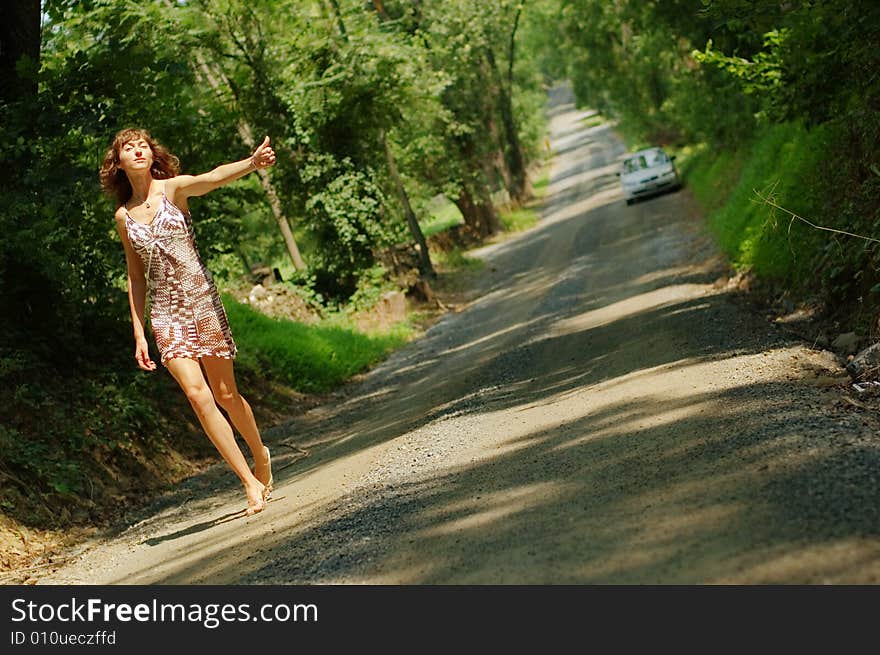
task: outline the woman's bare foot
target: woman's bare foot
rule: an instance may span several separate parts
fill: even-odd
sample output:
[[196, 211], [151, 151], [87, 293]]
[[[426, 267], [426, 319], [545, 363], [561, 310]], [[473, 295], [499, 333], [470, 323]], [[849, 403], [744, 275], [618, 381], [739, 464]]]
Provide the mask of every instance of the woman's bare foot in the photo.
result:
[[264, 509], [267, 503], [264, 496], [265, 485], [256, 480], [256, 484], [249, 485], [245, 485], [245, 489], [247, 497], [248, 504], [245, 515], [250, 516], [260, 512]]

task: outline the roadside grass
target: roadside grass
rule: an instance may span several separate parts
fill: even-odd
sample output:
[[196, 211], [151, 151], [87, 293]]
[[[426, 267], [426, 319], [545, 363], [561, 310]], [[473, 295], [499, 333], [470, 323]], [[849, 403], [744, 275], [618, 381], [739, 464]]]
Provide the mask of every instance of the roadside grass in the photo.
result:
[[745, 149], [719, 152], [710, 150], [704, 143], [693, 146], [687, 146], [676, 152], [678, 167], [689, 188], [705, 211], [711, 214], [726, 205], [739, 179], [747, 153]]
[[599, 113], [595, 112], [585, 117], [580, 119], [581, 125], [585, 127], [593, 127], [601, 124], [607, 122], [607, 119]]
[[539, 221], [539, 215], [533, 206], [524, 206], [511, 211], [502, 211], [499, 215], [499, 219], [505, 231], [510, 232], [515, 232], [525, 230], [534, 226]]
[[552, 161], [551, 157], [543, 162], [537, 177], [532, 184], [533, 193], [535, 198], [539, 200], [543, 199], [546, 197], [549, 190], [550, 172]]
[[547, 195], [549, 189], [550, 167], [552, 162], [548, 159], [541, 167], [537, 178], [532, 184], [533, 198], [524, 205], [512, 210], [506, 210], [502, 209], [499, 213], [499, 219], [505, 232], [516, 232], [529, 229], [538, 223], [540, 216], [537, 210], [541, 202]]
[[545, 174], [540, 178], [533, 183], [533, 189], [535, 197], [539, 199], [542, 199], [547, 196], [549, 184], [549, 174]]
[[829, 239], [812, 228], [773, 208], [762, 200], [762, 196], [802, 216], [815, 216], [820, 212], [822, 200], [816, 190], [819, 186], [816, 182], [826, 136], [822, 129], [807, 130], [801, 125], [789, 123], [765, 128], [749, 143], [735, 151], [715, 152], [700, 146], [683, 158], [682, 168], [689, 187], [708, 214], [708, 222], [723, 250], [737, 269], [750, 269], [760, 276], [782, 280], [795, 286], [801, 286], [813, 271], [817, 256]]
[[445, 271], [455, 272], [456, 271], [475, 272], [481, 270], [484, 266], [484, 261], [475, 258], [467, 256], [461, 248], [457, 247], [450, 250], [444, 251], [438, 251], [432, 254], [434, 264], [439, 268]]
[[317, 324], [309, 325], [288, 320], [271, 318], [237, 301], [230, 296], [224, 296], [223, 301], [228, 313], [232, 330], [240, 349], [238, 364], [254, 371], [262, 371], [302, 392], [322, 392], [339, 385], [351, 376], [363, 371], [409, 340], [415, 330], [407, 323], [399, 324], [382, 333], [361, 333], [342, 315], [332, 315]]
[[[680, 166], [689, 188], [704, 210], [717, 243], [735, 269], [753, 273], [761, 288], [760, 294], [770, 303], [781, 297], [808, 304], [816, 312], [810, 329], [824, 336], [850, 331], [876, 338], [880, 277], [876, 264], [875, 245], [853, 236], [833, 233], [819, 227], [876, 239], [876, 218], [865, 212], [857, 199], [870, 196], [871, 180], [859, 189], [852, 172], [864, 163], [845, 160], [846, 127], [829, 123], [808, 128], [793, 122], [762, 127], [752, 138], [734, 150], [718, 151], [703, 145], [682, 149]], [[788, 212], [810, 221], [817, 227], [808, 225]]]

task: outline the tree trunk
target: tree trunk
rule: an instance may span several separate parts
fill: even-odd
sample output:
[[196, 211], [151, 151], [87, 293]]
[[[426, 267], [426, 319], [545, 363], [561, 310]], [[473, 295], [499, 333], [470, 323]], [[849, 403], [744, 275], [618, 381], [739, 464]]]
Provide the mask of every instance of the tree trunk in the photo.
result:
[[513, 71], [515, 59], [515, 38], [524, 3], [520, 2], [517, 7], [508, 42], [506, 79], [502, 78], [497, 66], [492, 48], [487, 48], [486, 57], [499, 88], [499, 106], [506, 139], [504, 150], [510, 177], [508, 188], [512, 197], [519, 201], [523, 200], [530, 194], [524, 158], [512, 105], [513, 83]]
[[512, 104], [512, 99], [514, 86], [513, 73], [515, 59], [516, 33], [525, 2], [519, 2], [517, 8], [509, 39], [507, 77], [506, 92], [507, 96], [506, 100], [507, 110], [510, 120], [505, 127], [513, 137], [511, 143], [515, 150], [515, 155], [518, 159], [518, 173], [519, 177], [514, 184], [521, 184], [518, 195], [518, 199], [524, 199], [532, 194], [528, 181], [526, 166], [518, 136], [518, 131], [514, 120]]
[[[271, 180], [269, 171], [265, 169], [258, 169], [257, 172], [262, 186], [266, 194], [293, 263], [297, 270], [304, 270], [306, 265], [301, 255], [287, 219], [283, 212], [280, 199]], [[254, 150], [256, 146], [251, 127], [241, 119], [237, 127], [240, 136], [245, 144], [250, 150]]]
[[478, 206], [481, 212], [483, 224], [485, 224], [488, 235], [492, 235], [497, 233], [501, 230], [500, 220], [494, 205], [491, 199], [484, 199]]
[[473, 234], [479, 235], [481, 230], [481, 218], [470, 193], [464, 188], [462, 188], [455, 203], [463, 217], [465, 224]]
[[509, 39], [508, 57], [507, 86], [512, 96], [513, 82], [513, 71], [515, 55], [515, 38], [524, 3], [522, 2], [517, 6], [517, 10]]
[[518, 200], [525, 199], [526, 183], [526, 176], [525, 165], [512, 108], [512, 98], [500, 76], [492, 49], [486, 48], [486, 57], [498, 85], [499, 107], [506, 140], [505, 156], [511, 176], [512, 184], [510, 191], [511, 195]]
[[36, 96], [37, 89], [36, 78], [21, 78], [16, 69], [16, 65], [22, 57], [26, 57], [32, 62], [33, 70], [38, 70], [39, 66], [41, 37], [40, 28], [40, 0], [17, 0], [6, 5], [4, 18], [0, 23], [0, 101], [9, 102], [28, 96]]
[[[306, 266], [293, 235], [287, 218], [284, 214], [279, 197], [272, 183], [269, 171], [260, 168], [257, 172], [275, 218], [287, 248], [288, 253], [294, 266], [298, 270], [304, 270]], [[221, 71], [213, 70], [198, 52], [196, 58], [199, 71], [204, 79], [213, 89], [218, 90], [223, 86], [220, 78], [226, 78]], [[250, 126], [243, 119], [238, 121], [237, 130], [241, 139], [251, 151], [255, 148], [253, 132]], [[227, 80], [226, 86], [232, 88]]]
[[513, 179], [505, 155], [505, 144], [504, 139], [499, 130], [497, 123], [493, 118], [491, 111], [486, 111], [486, 125], [489, 132], [493, 137], [493, 141], [497, 145], [497, 149], [492, 155], [491, 163], [494, 170], [501, 181], [505, 189], [509, 190], [513, 188]]
[[430, 258], [427, 243], [413, 211], [407, 193], [400, 177], [394, 156], [384, 130], [380, 130], [380, 135], [386, 155], [390, 174], [397, 188], [406, 216], [411, 233], [419, 248], [420, 273], [424, 276], [436, 277]]
[[476, 201], [470, 191], [463, 187], [455, 203], [461, 212], [466, 224], [472, 232], [482, 238], [486, 237], [498, 231], [499, 222], [491, 200]]

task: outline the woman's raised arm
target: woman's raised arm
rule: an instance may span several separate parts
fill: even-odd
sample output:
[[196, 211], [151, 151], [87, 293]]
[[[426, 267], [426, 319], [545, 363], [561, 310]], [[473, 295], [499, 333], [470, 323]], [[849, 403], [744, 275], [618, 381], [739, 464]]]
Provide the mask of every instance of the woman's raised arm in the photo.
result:
[[183, 200], [189, 197], [203, 195], [215, 189], [225, 185], [255, 170], [272, 166], [275, 162], [275, 154], [269, 144], [271, 139], [267, 136], [250, 158], [222, 165], [217, 167], [209, 172], [199, 175], [180, 175], [166, 181], [166, 193], [170, 198]]

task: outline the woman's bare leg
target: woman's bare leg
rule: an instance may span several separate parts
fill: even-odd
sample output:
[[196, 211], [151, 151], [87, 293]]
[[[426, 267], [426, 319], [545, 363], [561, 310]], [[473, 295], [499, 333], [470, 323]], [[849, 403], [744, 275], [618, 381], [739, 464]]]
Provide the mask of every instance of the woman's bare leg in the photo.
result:
[[167, 361], [166, 366], [183, 390], [187, 397], [208, 437], [241, 481], [246, 491], [249, 509], [257, 511], [261, 510], [264, 504], [262, 494], [264, 486], [251, 472], [234, 436], [231, 426], [215, 404], [213, 395], [206, 382], [200, 366], [197, 360], [185, 358], [174, 358]]
[[212, 391], [217, 404], [221, 406], [227, 413], [232, 423], [242, 436], [248, 445], [255, 463], [255, 475], [264, 485], [269, 483], [269, 462], [265, 455], [260, 433], [251, 408], [248, 402], [240, 394], [235, 383], [233, 360], [217, 357], [203, 357], [202, 362]]

